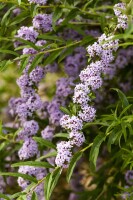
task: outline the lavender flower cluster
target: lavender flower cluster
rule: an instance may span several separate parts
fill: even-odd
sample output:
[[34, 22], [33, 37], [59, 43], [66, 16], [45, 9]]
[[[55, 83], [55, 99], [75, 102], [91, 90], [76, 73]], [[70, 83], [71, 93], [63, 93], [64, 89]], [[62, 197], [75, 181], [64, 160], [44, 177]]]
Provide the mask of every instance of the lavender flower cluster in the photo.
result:
[[125, 15], [126, 7], [126, 3], [117, 3], [119, 4], [115, 4], [114, 8], [114, 12], [117, 18], [118, 22], [117, 27], [118, 29], [121, 28], [125, 30], [126, 28], [127, 30], [128, 24], [128, 18], [126, 14]]
[[[82, 132], [83, 123], [86, 122], [90, 122], [94, 120], [96, 113], [96, 111], [94, 107], [92, 107], [91, 102], [91, 91], [95, 92], [95, 91], [101, 87], [103, 82], [101, 76], [104, 74], [106, 74], [106, 70], [113, 61], [114, 59], [114, 52], [116, 52], [119, 46], [119, 40], [114, 39], [112, 34], [107, 34], [109, 35], [103, 34], [102, 34], [94, 44], [87, 47], [87, 51], [89, 55], [93, 60], [94, 58], [94, 62], [88, 65], [86, 69], [82, 70], [79, 75], [81, 83], [77, 84], [74, 90], [73, 103], [77, 104], [80, 106], [80, 110], [77, 115], [78, 116], [71, 115], [73, 116], [65, 115], [61, 118], [60, 123], [61, 126], [69, 131], [69, 141], [61, 141], [61, 142], [57, 144], [57, 151], [58, 153], [55, 161], [57, 166], [64, 167], [62, 168], [67, 168], [70, 162], [72, 155], [72, 150], [74, 146], [81, 146], [85, 140], [84, 136]], [[98, 58], [99, 59], [95, 61], [96, 58]], [[90, 105], [87, 105], [89, 101]]]
[[[34, 120], [34, 116], [40, 110], [44, 108], [44, 104], [41, 99], [37, 92], [37, 89], [41, 80], [42, 80], [46, 73], [46, 72], [51, 70], [51, 66], [48, 66], [46, 69], [39, 66], [36, 66], [34, 70], [29, 73], [29, 69], [34, 58], [38, 51], [32, 48], [24, 48], [22, 52], [24, 55], [29, 54], [29, 62], [25, 69], [23, 70], [23, 74], [17, 79], [17, 83], [20, 89], [21, 97], [17, 98], [12, 98], [9, 103], [10, 108], [12, 113], [18, 116], [20, 121], [21, 129], [18, 135], [18, 140], [23, 140], [22, 146], [18, 152], [19, 160], [26, 160], [39, 155], [40, 153], [38, 149], [38, 146], [36, 142], [33, 138], [40, 130], [38, 122]], [[34, 43], [38, 47], [44, 46], [47, 42], [44, 40], [36, 40], [39, 34], [38, 29], [40, 32], [41, 28], [43, 32], [52, 31], [52, 16], [47, 14], [43, 15], [39, 14], [34, 17], [33, 22], [33, 27], [21, 27], [18, 31], [16, 38], [20, 38]], [[38, 181], [39, 180], [46, 176], [46, 170], [39, 168], [30, 167], [26, 166], [19, 167], [19, 172], [22, 173], [32, 175], [36, 177]], [[50, 141], [53, 136], [54, 128], [47, 126], [41, 133], [42, 137]], [[24, 180], [23, 178], [19, 177], [18, 182], [19, 185], [24, 191], [29, 184], [29, 181]], [[43, 182], [37, 186], [35, 190], [39, 197], [40, 198], [44, 196], [43, 191]], [[43, 5], [47, 2], [45, 1], [28, 1], [31, 3], [35, 3]], [[27, 198], [30, 199], [31, 197]]]
[[31, 3], [32, 3], [40, 5], [45, 5], [47, 2], [47, 0], [28, 0], [30, 4]]
[[[16, 99], [12, 98], [9, 102], [12, 114], [17, 114], [21, 123], [22, 130], [18, 133], [18, 140], [23, 140], [24, 142], [18, 153], [20, 160], [26, 160], [33, 157], [40, 155], [37, 144], [32, 137], [36, 135], [40, 129], [39, 124], [34, 119], [34, 115], [41, 115], [41, 119], [48, 117], [49, 121], [49, 125], [44, 128], [41, 132], [41, 136], [45, 139], [51, 141], [53, 137], [56, 127], [59, 127], [61, 118], [63, 114], [60, 110], [60, 106], [65, 106], [65, 101], [66, 103], [68, 97], [73, 94], [74, 81], [77, 76], [82, 68], [86, 63], [85, 53], [85, 49], [81, 47], [75, 49], [75, 52], [73, 56], [68, 56], [65, 62], [65, 70], [69, 77], [67, 78], [60, 78], [56, 83], [56, 89], [55, 96], [51, 102], [42, 102], [37, 92], [38, 85], [47, 72], [55, 72], [57, 69], [57, 64], [45, 66], [45, 70], [39, 66], [29, 73], [30, 66], [38, 51], [32, 48], [24, 48], [22, 52], [24, 56], [25, 55], [29, 54], [29, 63], [24, 70], [23, 73], [17, 81], [17, 83], [20, 89], [21, 97]], [[46, 44], [46, 40], [37, 40], [40, 31], [45, 32], [52, 31], [52, 15], [48, 14], [39, 14], [34, 17], [33, 21], [33, 26], [29, 27], [21, 27], [18, 31], [16, 38], [22, 38], [23, 40], [27, 40], [34, 43], [37, 47], [41, 47]], [[37, 176], [40, 172], [39, 170], [36, 174], [36, 169], [29, 167], [19, 167], [19, 173], [27, 173], [30, 175]], [[81, 139], [76, 138], [76, 132], [72, 132], [70, 136], [75, 144], [80, 145], [80, 140], [84, 140], [84, 136], [80, 134], [79, 137]], [[19, 186], [24, 190], [28, 186], [29, 182], [25, 181], [23, 178], [19, 178], [18, 181]], [[42, 1], [30, 1], [30, 3], [37, 3], [42, 5]], [[42, 185], [39, 185], [37, 188], [40, 194], [42, 193], [41, 191]], [[54, 160], [46, 159], [54, 165]], [[43, 173], [43, 177], [47, 174]], [[45, 155], [46, 151], [43, 152]], [[69, 72], [71, 68], [71, 73]], [[73, 62], [75, 59], [75, 63]]]
[[[18, 171], [19, 173], [26, 174], [36, 177], [38, 181], [44, 178], [47, 174], [47, 173], [46, 169], [33, 167], [27, 166], [21, 166]], [[35, 191], [39, 197], [43, 197], [44, 196], [43, 192], [44, 188], [43, 190], [44, 185], [44, 181], [43, 181], [35, 188], [34, 192]], [[19, 187], [20, 185], [22, 189], [25, 190], [30, 183], [30, 181], [25, 180], [21, 177], [19, 177], [18, 180]], [[28, 194], [27, 199], [31, 199], [31, 195], [29, 195]]]
[[[18, 86], [20, 87], [21, 97], [16, 99], [12, 98], [10, 102], [11, 112], [18, 115], [22, 129], [19, 133], [18, 140], [24, 140], [23, 144], [18, 153], [20, 160], [26, 160], [30, 158], [38, 156], [40, 154], [37, 143], [35, 142], [33, 138], [40, 130], [38, 122], [34, 120], [34, 115], [37, 114], [42, 119], [48, 118], [49, 124], [41, 132], [41, 137], [49, 141], [52, 141], [54, 133], [59, 126], [69, 131], [69, 141], [63, 141], [57, 144], [57, 156], [55, 160], [48, 160], [53, 166], [55, 161], [57, 166], [67, 168], [71, 160], [73, 147], [80, 147], [85, 141], [85, 137], [82, 131], [83, 126], [85, 122], [92, 122], [95, 118], [96, 114], [96, 110], [92, 105], [92, 101], [91, 97], [93, 92], [95, 93], [103, 84], [102, 76], [110, 71], [114, 58], [114, 52], [118, 50], [119, 41], [114, 39], [112, 35], [102, 34], [94, 44], [87, 47], [87, 51], [89, 55], [94, 62], [90, 63], [87, 68], [83, 69], [86, 64], [85, 50], [82, 46], [75, 49], [73, 55], [69, 56], [65, 59], [65, 65], [64, 69], [68, 77], [66, 78], [60, 78], [56, 83], [56, 89], [55, 96], [51, 102], [43, 102], [37, 92], [37, 90], [39, 83], [43, 78], [47, 72], [55, 72], [58, 67], [56, 63], [46, 66], [44, 69], [38, 66], [30, 73], [28, 71], [33, 60], [38, 51], [32, 48], [24, 48], [22, 54], [29, 54], [29, 63], [21, 76], [17, 81]], [[34, 43], [37, 47], [41, 47], [47, 44], [45, 40], [36, 40], [40, 32], [44, 33], [52, 31], [52, 14], [37, 14], [32, 21], [33, 26], [29, 27], [21, 27], [18, 31], [17, 37]], [[63, 114], [60, 110], [60, 106], [65, 106], [69, 98], [73, 93], [73, 103], [77, 105], [80, 109], [76, 116], [63, 115]], [[114, 10], [118, 20], [117, 28], [127, 29], [127, 18], [122, 14], [125, 9], [125, 4], [115, 4]], [[39, 180], [46, 176], [47, 171], [41, 168], [23, 166], [19, 168], [19, 172], [35, 176]], [[26, 181], [19, 176], [18, 181], [19, 185], [24, 191], [29, 184], [29, 181]], [[35, 190], [38, 196], [43, 196], [43, 182], [37, 186]], [[42, 5], [46, 4], [48, 0], [27, 0], [31, 3]], [[79, 76], [81, 82], [75, 86], [74, 80]], [[80, 36], [74, 31], [72, 37], [79, 40]], [[67, 32], [65, 37], [68, 37]], [[45, 155], [46, 151], [43, 152]]]

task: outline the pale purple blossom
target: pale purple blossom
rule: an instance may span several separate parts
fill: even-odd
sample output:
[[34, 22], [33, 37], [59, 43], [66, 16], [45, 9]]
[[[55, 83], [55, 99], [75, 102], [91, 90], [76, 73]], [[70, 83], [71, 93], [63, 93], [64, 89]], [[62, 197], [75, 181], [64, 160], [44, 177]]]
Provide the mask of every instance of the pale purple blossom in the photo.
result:
[[89, 80], [89, 78], [91, 78], [93, 76], [100, 76], [102, 71], [103, 71], [103, 62], [102, 61], [98, 61], [94, 63], [93, 62], [89, 65], [88, 65], [86, 69], [82, 70], [79, 76], [82, 83], [83, 82], [84, 84], [88, 84]]
[[103, 34], [98, 38], [98, 42], [99, 44], [102, 48], [102, 50], [109, 50], [116, 51], [118, 48], [119, 42], [118, 44], [119, 40], [118, 39], [114, 39], [114, 36], [113, 35], [109, 35]]
[[55, 130], [56, 129], [52, 127], [48, 125], [48, 126], [45, 127], [45, 129], [41, 131], [41, 134], [42, 138], [43, 138], [50, 141], [53, 139], [53, 135]]
[[31, 48], [24, 48], [23, 50], [23, 54], [36, 54], [37, 52], [35, 49]]
[[28, 74], [25, 73], [19, 77], [16, 82], [17, 82], [17, 85], [21, 88], [19, 89], [24, 90], [33, 85], [33, 83], [30, 79], [28, 75]]
[[24, 122], [23, 127], [25, 131], [26, 131], [28, 135], [34, 135], [38, 132], [39, 128], [39, 127], [38, 123], [34, 120], [32, 120]]
[[34, 88], [30, 86], [26, 86], [28, 87], [20, 88], [20, 91], [21, 97], [25, 98], [27, 100], [30, 96], [34, 96], [35, 94], [35, 89], [32, 89]]
[[45, 72], [55, 73], [58, 69], [58, 65], [55, 61], [54, 63], [50, 64], [46, 66], [45, 65], [44, 71], [45, 69]]
[[[37, 180], [39, 180], [46, 176], [47, 172], [46, 173], [46, 169], [40, 168], [29, 166], [20, 166], [18, 172], [23, 174], [27, 174], [29, 175], [37, 178]], [[27, 188], [27, 187], [30, 183], [30, 181], [26, 180], [21, 177], [18, 178], [18, 183], [19, 185], [23, 190]]]
[[56, 95], [59, 97], [66, 97], [72, 94], [73, 92], [72, 86], [74, 86], [73, 79], [74, 78], [59, 78], [61, 79], [57, 80], [56, 85], [57, 89], [56, 87]]
[[24, 139], [24, 140], [32, 136], [36, 135], [39, 129], [39, 127], [38, 123], [34, 120], [29, 120], [31, 121], [25, 121], [23, 124], [23, 130], [20, 131], [18, 137], [20, 139]]
[[60, 123], [60, 124], [63, 128], [68, 129], [72, 131], [76, 131], [81, 130], [83, 125], [82, 120], [75, 116], [70, 117], [69, 115], [65, 115], [61, 118]]
[[67, 168], [70, 162], [72, 155], [72, 154], [71, 150], [72, 146], [69, 140], [68, 142], [63, 141], [57, 144], [57, 155], [55, 161], [56, 165], [60, 167]]
[[37, 156], [38, 150], [38, 146], [36, 142], [31, 138], [27, 138], [24, 142], [22, 146], [18, 152], [18, 157], [19, 155], [20, 160], [25, 160], [29, 158], [34, 157], [36, 154]]
[[126, 3], [117, 3], [119, 4], [115, 4], [114, 7], [114, 12], [117, 17], [121, 16], [122, 13], [124, 13], [122, 12], [126, 10]]
[[96, 112], [95, 108], [94, 108], [91, 106], [86, 105], [85, 107], [85, 105], [83, 106], [81, 112], [80, 110], [78, 115], [80, 119], [81, 118], [84, 122], [90, 122], [94, 120]]
[[49, 119], [50, 123], [56, 126], [59, 126], [60, 124], [60, 120], [63, 115], [63, 114], [59, 109], [58, 107], [58, 109], [51, 113], [50, 114]]
[[32, 3], [40, 5], [46, 5], [47, 1], [48, 0], [28, 0], [30, 4], [31, 3]]
[[101, 58], [105, 66], [108, 66], [114, 59], [114, 57], [112, 53], [112, 50], [104, 50], [101, 56]]
[[129, 185], [133, 185], [133, 170], [128, 170], [125, 175], [125, 179], [126, 181]]
[[38, 94], [34, 94], [36, 95], [29, 97], [29, 98], [26, 103], [26, 104], [31, 112], [33, 112], [41, 108], [42, 106], [42, 102], [40, 96]]
[[117, 27], [118, 29], [121, 28], [125, 30], [126, 28], [127, 30], [128, 24], [128, 18], [126, 14], [125, 15], [126, 8], [126, 4], [124, 3], [117, 3], [119, 4], [115, 4], [114, 8], [114, 12], [117, 18], [118, 22]]
[[16, 113], [17, 113], [19, 117], [22, 121], [27, 119], [27, 117], [32, 116], [32, 115], [31, 111], [26, 103], [21, 103], [23, 104], [18, 105], [16, 109]]
[[38, 32], [33, 29], [35, 28], [31, 27], [27, 27], [23, 26], [18, 30], [18, 35], [15, 37], [23, 38], [21, 39], [27, 40], [33, 42], [35, 42], [37, 37], [38, 37]]
[[39, 40], [36, 42], [36, 46], [40, 47], [45, 45], [47, 42], [46, 40]]
[[31, 81], [37, 84], [41, 81], [44, 76], [44, 68], [43, 68], [39, 66], [36, 67], [36, 68], [31, 71], [33, 72], [30, 72], [29, 76]]
[[73, 56], [68, 56], [65, 61], [65, 63], [64, 68], [66, 73], [70, 76], [74, 77], [78, 76], [80, 68], [80, 65], [79, 67], [80, 63], [76, 61], [78, 60], [74, 59], [77, 57]]
[[120, 28], [124, 29], [124, 30], [128, 28], [128, 17], [125, 15], [121, 15], [118, 19], [118, 23], [117, 28], [119, 29]]
[[102, 47], [96, 42], [92, 45], [90, 45], [87, 47], [87, 51], [90, 57], [94, 57], [95, 55], [100, 56], [102, 51]]
[[21, 9], [20, 8], [16, 8], [13, 10], [13, 14], [16, 16], [17, 16], [21, 13]]
[[33, 19], [33, 27], [40, 30], [43, 30], [43, 32], [47, 32], [52, 31], [52, 15], [50, 14], [40, 14], [36, 15]]
[[102, 85], [103, 82], [101, 77], [99, 76], [93, 76], [91, 77], [86, 81], [88, 85], [89, 86], [90, 86], [92, 90], [94, 90], [99, 89]]
[[81, 132], [73, 131], [69, 133], [69, 138], [72, 146], [75, 145], [79, 147], [82, 146], [82, 145], [85, 141], [85, 138], [83, 133]]
[[74, 89], [73, 102], [81, 105], [86, 104], [87, 104], [88, 101], [90, 101], [90, 99], [88, 95], [90, 92], [89, 88], [87, 87], [89, 86], [81, 83], [77, 85], [76, 86]]

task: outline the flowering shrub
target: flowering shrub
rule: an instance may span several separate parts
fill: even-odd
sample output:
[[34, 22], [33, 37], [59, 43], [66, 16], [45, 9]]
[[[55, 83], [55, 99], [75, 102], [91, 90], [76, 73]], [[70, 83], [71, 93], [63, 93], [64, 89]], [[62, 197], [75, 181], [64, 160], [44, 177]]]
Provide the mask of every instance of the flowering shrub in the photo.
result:
[[[2, 117], [0, 140], [1, 162], [0, 167], [0, 199], [37, 200], [63, 199], [73, 200], [88, 199], [92, 200], [133, 199], [133, 166], [132, 153], [133, 149], [132, 138], [133, 133], [132, 90], [132, 78], [133, 50], [132, 46], [133, 22], [133, 0], [113, 1], [83, 1], [77, 0], [73, 1], [67, 0], [19, 0], [14, 2], [10, 1], [3, 1], [0, 3], [1, 31], [1, 61], [0, 68], [3, 74], [4, 70], [8, 71], [10, 67], [14, 68], [17, 75], [15, 88], [19, 89], [19, 94], [13, 97], [11, 93], [5, 113], [2, 108]], [[65, 174], [66, 180], [63, 179]], [[7, 115], [4, 119], [3, 115]]]

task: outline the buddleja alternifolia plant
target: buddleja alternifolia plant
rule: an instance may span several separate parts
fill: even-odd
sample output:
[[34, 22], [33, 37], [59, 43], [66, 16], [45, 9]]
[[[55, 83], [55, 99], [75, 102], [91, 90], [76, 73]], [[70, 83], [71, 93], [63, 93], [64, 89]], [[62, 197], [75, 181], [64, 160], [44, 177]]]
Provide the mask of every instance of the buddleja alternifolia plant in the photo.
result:
[[[0, 138], [1, 162], [0, 183], [1, 199], [37, 199], [41, 200], [58, 199], [93, 199], [106, 199], [132, 199], [133, 164], [132, 155], [133, 147], [132, 142], [133, 128], [132, 105], [132, 92], [128, 98], [119, 88], [124, 91], [132, 89], [132, 72], [131, 68], [133, 51], [132, 44], [132, 13], [133, 1], [112, 2], [94, 1], [78, 1], [29, 0], [27, 1], [1, 1], [0, 5], [1, 27], [1, 50], [1, 60], [0, 69], [4, 70], [12, 65], [17, 66], [16, 72], [21, 75], [16, 82], [20, 90], [20, 96], [10, 98], [8, 109], [13, 120], [8, 128], [7, 124], [1, 125], [1, 131]], [[54, 196], [54, 187], [60, 187], [59, 177], [62, 180], [64, 173], [68, 182], [72, 179], [70, 183], [72, 189], [62, 196]], [[53, 73], [57, 76], [56, 87], [52, 93], [46, 91], [47, 100], [41, 95], [40, 86], [46, 84], [45, 80], [49, 77], [49, 82], [55, 83], [51, 78]], [[81, 183], [82, 187], [74, 186], [78, 182], [80, 186], [80, 174], [84, 165], [87, 165], [87, 173], [89, 180], [86, 187]], [[115, 92], [118, 94], [119, 100], [117, 98]], [[11, 186], [13, 182], [15, 186]], [[17, 184], [15, 177], [17, 177]]]

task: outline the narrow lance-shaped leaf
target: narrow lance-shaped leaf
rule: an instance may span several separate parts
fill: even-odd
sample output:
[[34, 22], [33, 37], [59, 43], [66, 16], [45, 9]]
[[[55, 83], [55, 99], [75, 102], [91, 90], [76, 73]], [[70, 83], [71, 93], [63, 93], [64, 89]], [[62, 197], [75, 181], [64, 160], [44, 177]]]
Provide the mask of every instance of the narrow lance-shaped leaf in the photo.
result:
[[83, 153], [84, 152], [77, 152], [72, 158], [67, 171], [67, 181], [69, 182], [72, 175], [74, 169], [78, 160], [80, 159]]
[[58, 133], [54, 135], [54, 138], [59, 137], [68, 138], [69, 136], [69, 134], [67, 133]]
[[62, 9], [59, 7], [55, 7], [55, 9], [52, 17], [52, 21], [53, 29], [55, 29], [55, 27], [57, 20], [61, 18], [62, 14]]
[[80, 11], [76, 8], [75, 8], [71, 10], [65, 18], [65, 19], [62, 23], [63, 25], [68, 23], [72, 18], [73, 20], [75, 16], [76, 17], [79, 12]]
[[32, 62], [31, 66], [30, 64], [29, 72], [30, 72], [41, 62], [44, 57], [44, 55], [40, 54], [36, 55], [36, 56]]
[[57, 183], [61, 173], [61, 167], [60, 169], [59, 167], [55, 169], [52, 173], [47, 175], [45, 181], [44, 188], [45, 196], [46, 200], [50, 200], [51, 195]]
[[1, 193], [0, 194], [0, 198], [8, 200], [11, 200], [9, 197]]
[[10, 196], [11, 200], [12, 199], [22, 196], [20, 195], [26, 195], [26, 192], [18, 192]]
[[18, 4], [21, 5], [21, 0], [18, 0]]
[[90, 160], [90, 165], [92, 169], [95, 169], [96, 165], [97, 157], [98, 157], [99, 149], [102, 143], [105, 139], [106, 138], [104, 134], [102, 133], [98, 135], [97, 135], [95, 139], [94, 140], [92, 148], [91, 148], [89, 160]]
[[38, 200], [38, 199], [37, 195], [34, 191], [31, 198], [31, 200]]
[[1, 21], [1, 26], [3, 26], [7, 25], [8, 20], [7, 19], [10, 14], [12, 10], [16, 8], [16, 6], [13, 6], [9, 9], [8, 10], [4, 15]]
[[51, 40], [54, 41], [52, 40], [56, 41], [63, 42], [63, 40], [55, 35], [43, 34], [44, 35], [39, 35], [38, 38], [40, 39]]
[[118, 136], [119, 127], [116, 127], [113, 131], [112, 129], [111, 135], [110, 133], [107, 145], [109, 152], [111, 152], [111, 145], [114, 144]]
[[0, 53], [7, 54], [16, 55], [14, 56], [19, 56], [19, 54], [13, 51], [5, 49], [0, 49]]
[[40, 145], [48, 147], [54, 149], [56, 149], [56, 146], [51, 142], [47, 140], [43, 139], [39, 137], [33, 137], [36, 142], [40, 143]]
[[49, 168], [53, 168], [53, 166], [47, 162], [42, 161], [44, 162], [35, 161], [33, 162], [34, 161], [24, 161], [26, 162], [21, 162], [12, 164], [11, 166], [13, 167], [26, 166], [31, 166], [38, 167]]
[[68, 115], [71, 115], [71, 112], [66, 108], [62, 106], [60, 106], [60, 110], [64, 113]]
[[123, 108], [127, 108], [125, 107], [129, 106], [129, 102], [128, 102], [127, 98], [123, 92], [116, 88], [111, 88], [114, 90], [118, 93], [119, 98], [121, 101]]
[[38, 181], [36, 179], [29, 175], [20, 173], [10, 172], [0, 172], [0, 176], [10, 176], [17, 177], [21, 177], [32, 182], [33, 182], [37, 183]]
[[58, 50], [57, 50], [51, 53], [46, 59], [43, 64], [45, 66], [52, 63], [54, 61], [55, 61], [56, 58], [61, 54], [62, 50], [60, 49]]

